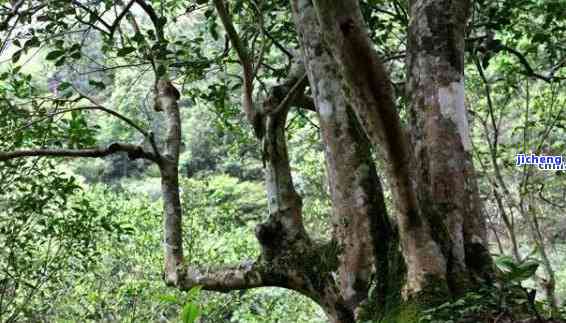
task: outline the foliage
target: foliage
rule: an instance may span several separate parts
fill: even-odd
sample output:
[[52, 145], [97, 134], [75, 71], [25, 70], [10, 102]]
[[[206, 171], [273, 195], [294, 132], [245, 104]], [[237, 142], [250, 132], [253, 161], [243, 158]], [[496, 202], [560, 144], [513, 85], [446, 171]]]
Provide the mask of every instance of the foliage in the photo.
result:
[[[285, 290], [267, 289], [243, 293], [235, 292], [225, 295], [195, 290], [185, 293], [165, 287], [159, 276], [161, 269], [161, 201], [151, 202], [143, 192], [114, 192], [103, 184], [89, 186], [89, 191], [70, 193], [69, 206], [87, 204], [89, 212], [81, 208], [72, 209], [55, 217], [53, 221], [65, 217], [66, 221], [56, 222], [65, 227], [57, 229], [59, 239], [65, 238], [62, 255], [50, 259], [53, 263], [49, 269], [57, 275], [41, 281], [41, 293], [33, 298], [22, 298], [17, 304], [22, 313], [16, 317], [29, 319], [40, 317], [54, 321], [98, 321], [102, 320], [121, 321], [148, 321], [186, 319], [189, 323], [196, 315], [201, 317], [201, 322], [217, 322], [227, 320], [253, 322], [322, 322], [322, 313], [306, 298]], [[189, 253], [195, 264], [232, 263], [242, 258], [254, 258], [257, 247], [253, 233], [253, 219], [265, 213], [263, 190], [260, 184], [251, 182], [239, 182], [237, 178], [221, 175], [203, 180], [185, 179], [183, 186], [183, 201], [200, 205], [186, 214], [187, 245], [192, 247]], [[29, 271], [19, 269], [17, 277], [28, 282], [41, 273], [42, 266], [47, 260], [45, 239], [27, 239], [16, 246], [33, 252], [29, 254], [12, 250], [11, 254], [18, 257], [20, 266], [30, 266]], [[23, 297], [34, 294], [23, 286], [17, 291]], [[42, 236], [45, 232], [28, 231], [33, 236]], [[2, 229], [16, 231], [13, 223], [11, 227], [4, 225]], [[7, 306], [6, 316], [13, 313], [13, 307]], [[81, 239], [77, 232], [89, 234]], [[89, 221], [93, 222], [93, 227], [84, 226]], [[83, 238], [86, 246], [80, 245]], [[33, 269], [40, 272], [33, 275]]]
[[[25, 320], [35, 320], [51, 310], [50, 304], [64, 295], [64, 289], [59, 289], [61, 281], [67, 279], [70, 272], [78, 272], [91, 270], [101, 254], [96, 236], [112, 233], [123, 233], [129, 229], [105, 214], [100, 214], [74, 179], [57, 170], [52, 162], [38, 160], [30, 163], [20, 163], [11, 167], [0, 168], [2, 180], [0, 184], [0, 269], [0, 317], [3, 321], [10, 322]], [[16, 166], [25, 173], [12, 173]]]
[[184, 299], [180, 299], [175, 295], [164, 295], [160, 296], [160, 300], [164, 302], [171, 303], [181, 306], [182, 308], [180, 315], [180, 318], [183, 323], [194, 323], [202, 313], [199, 307], [196, 303], [198, 299], [201, 290], [201, 286], [195, 286], [187, 292], [187, 294]]
[[419, 322], [424, 323], [452, 323], [473, 321], [482, 322], [487, 322], [496, 318], [518, 320], [527, 317], [550, 317], [551, 310], [547, 301], [535, 299], [536, 290], [525, 288], [521, 283], [533, 278], [539, 265], [538, 261], [528, 260], [518, 263], [508, 256], [499, 256], [495, 261], [498, 271], [497, 281], [495, 285], [487, 284], [475, 292], [469, 292], [456, 300], [447, 302], [422, 312]]

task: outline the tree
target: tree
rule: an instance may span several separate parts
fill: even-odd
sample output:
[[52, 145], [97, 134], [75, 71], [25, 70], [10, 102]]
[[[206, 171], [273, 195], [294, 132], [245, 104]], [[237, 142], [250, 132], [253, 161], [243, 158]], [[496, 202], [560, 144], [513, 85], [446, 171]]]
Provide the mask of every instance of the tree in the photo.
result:
[[[106, 147], [42, 148], [13, 149], [0, 152], [0, 161], [8, 162], [19, 157], [102, 157], [121, 152], [133, 159], [145, 159], [158, 165], [161, 175], [161, 189], [164, 205], [164, 279], [166, 284], [185, 290], [200, 285], [203, 289], [223, 292], [267, 286], [276, 286], [291, 289], [310, 297], [324, 309], [331, 322], [355, 322], [384, 316], [389, 312], [432, 306], [492, 281], [494, 274], [474, 171], [464, 88], [464, 58], [466, 29], [471, 7], [470, 0], [414, 0], [409, 3], [406, 58], [407, 64], [406, 86], [407, 90], [409, 125], [405, 127], [399, 114], [389, 75], [371, 40], [359, 1], [291, 0], [291, 11], [300, 51], [294, 54], [271, 37], [270, 42], [287, 56], [290, 62], [283, 81], [271, 86], [268, 97], [258, 101], [256, 88], [266, 44], [257, 52], [253, 38], [242, 34], [235, 26], [233, 11], [224, 0], [211, 1], [242, 69], [242, 108], [257, 140], [262, 144], [269, 217], [256, 227], [256, 236], [261, 248], [261, 257], [227, 268], [195, 268], [183, 254], [182, 210], [179, 195], [179, 156], [181, 149], [180, 93], [172, 83], [178, 64], [164, 28], [175, 21], [145, 0], [101, 4], [55, 1], [46, 4], [20, 1], [12, 4], [3, 24], [10, 33], [19, 22], [14, 17], [33, 17], [49, 21], [57, 31], [65, 27], [59, 18], [68, 14], [75, 23], [100, 32], [108, 44], [114, 44], [117, 33], [122, 37], [117, 50], [108, 49], [108, 53], [125, 56], [136, 52], [143, 63], [149, 65], [155, 74], [154, 109], [163, 113], [166, 121], [162, 139], [127, 116], [98, 104], [94, 98], [76, 89], [76, 97], [53, 101], [74, 103], [90, 102], [88, 106], [73, 107], [44, 115], [44, 119], [75, 111], [95, 110], [110, 114], [137, 130], [148, 144], [143, 145], [115, 142]], [[332, 202], [332, 240], [314, 241], [303, 226], [302, 199], [294, 187], [286, 140], [286, 120], [291, 107], [317, 113], [325, 150], [326, 165]], [[386, 180], [394, 200], [394, 208], [388, 210], [373, 154], [386, 159]], [[142, 11], [152, 24], [152, 32], [145, 32], [139, 25], [134, 9]], [[71, 48], [48, 53], [46, 59], [63, 60], [74, 53]], [[253, 1], [250, 6], [257, 9], [261, 27], [264, 12], [268, 7]], [[107, 22], [107, 12], [115, 9], [112, 23]], [[394, 7], [401, 12], [405, 8], [395, 0]], [[185, 4], [189, 12], [199, 5]], [[124, 17], [130, 29], [121, 27]], [[5, 104], [10, 108], [10, 99], [4, 96]], [[269, 38], [269, 31], [262, 31]]]

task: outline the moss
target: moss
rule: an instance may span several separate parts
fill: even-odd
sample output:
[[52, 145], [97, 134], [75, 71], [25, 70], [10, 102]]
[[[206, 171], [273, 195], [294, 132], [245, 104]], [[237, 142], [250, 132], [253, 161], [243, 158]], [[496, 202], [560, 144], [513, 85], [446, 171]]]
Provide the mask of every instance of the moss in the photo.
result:
[[[374, 322], [387, 323], [408, 323], [419, 322], [423, 312], [424, 311], [444, 303], [449, 297], [446, 282], [439, 280], [434, 277], [429, 277], [429, 286], [425, 291], [412, 296], [410, 299], [405, 301], [401, 299], [399, 287], [402, 285], [403, 280], [398, 281], [402, 284], [395, 287], [399, 288], [391, 290], [387, 296], [387, 301], [383, 313], [376, 313], [382, 315], [374, 315]], [[376, 317], [380, 317], [378, 320]]]
[[423, 309], [418, 303], [414, 302], [407, 302], [393, 308], [386, 313], [381, 320], [375, 322], [386, 323], [418, 323], [422, 315]]
[[297, 267], [302, 269], [313, 285], [317, 289], [322, 291], [325, 287], [326, 281], [330, 272], [336, 271], [339, 265], [338, 256], [342, 251], [340, 247], [335, 241], [331, 241], [330, 243], [322, 245], [317, 248], [313, 248], [304, 253], [296, 252], [298, 256], [295, 260]]
[[323, 290], [326, 286], [330, 273], [336, 271], [339, 265], [338, 256], [342, 250], [334, 241], [326, 244], [315, 247], [316, 246], [305, 245], [305, 240], [291, 246], [284, 252], [271, 257], [266, 258], [265, 253], [261, 258], [260, 264], [256, 265], [264, 271], [265, 275], [269, 275], [269, 280], [277, 282], [277, 286], [288, 286], [287, 278], [285, 274], [278, 274], [278, 270], [274, 270], [275, 268], [284, 269], [293, 269], [302, 274], [308, 280], [315, 290]]
[[[419, 323], [424, 311], [430, 309], [443, 303], [450, 298], [447, 293], [446, 282], [431, 277], [429, 280], [429, 286], [425, 291], [412, 296], [409, 300], [403, 301], [399, 298], [390, 298], [388, 305], [381, 319], [373, 322], [388, 323]], [[390, 296], [396, 296], [399, 294]]]

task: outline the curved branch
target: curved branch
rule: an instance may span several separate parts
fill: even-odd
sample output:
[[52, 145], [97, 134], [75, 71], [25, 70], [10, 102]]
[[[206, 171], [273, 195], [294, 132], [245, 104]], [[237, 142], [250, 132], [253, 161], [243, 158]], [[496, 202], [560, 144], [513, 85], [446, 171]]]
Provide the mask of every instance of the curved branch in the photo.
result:
[[523, 74], [536, 78], [540, 79], [548, 83], [552, 82], [553, 80], [558, 78], [553, 74], [564, 65], [566, 65], [566, 59], [561, 61], [557, 65], [552, 68], [550, 72], [547, 76], [536, 73], [531, 66], [527, 59], [523, 54], [512, 48], [501, 44], [501, 49], [511, 53], [516, 56], [520, 63], [524, 67], [525, 71]]
[[556, 208], [562, 209], [566, 208], [566, 204], [559, 204], [554, 202], [547, 198], [543, 195], [543, 191], [545, 187], [545, 183], [541, 183], [538, 193], [538, 194], [541, 199], [542, 200], [548, 204]]
[[268, 39], [283, 53], [287, 56], [289, 60], [293, 60], [294, 56], [294, 55], [279, 42], [278, 43], [277, 39], [272, 36], [265, 27], [265, 26], [262, 25], [263, 32]]
[[105, 148], [73, 149], [53, 149], [45, 148], [17, 150], [5, 152], [0, 151], [0, 161], [7, 161], [13, 159], [25, 157], [78, 157], [101, 158], [119, 152], [127, 152], [130, 159], [136, 159], [143, 158], [156, 162], [157, 158], [154, 154], [144, 151], [142, 147], [136, 145], [120, 143], [113, 143]]
[[93, 106], [89, 106], [72, 108], [59, 111], [49, 114], [41, 119], [30, 122], [24, 126], [15, 131], [19, 131], [30, 126], [34, 124], [58, 115], [74, 111], [87, 110], [99, 110], [105, 112], [114, 116], [118, 118], [126, 123], [141, 133], [145, 137], [149, 137], [149, 133], [142, 128], [130, 119], [115, 111], [98, 105]]
[[304, 89], [308, 84], [307, 73], [305, 72], [302, 77], [296, 80], [296, 81], [293, 85], [289, 90], [283, 99], [273, 111], [269, 111], [268, 113], [276, 114], [286, 108], [291, 104], [296, 101], [296, 97], [297, 99], [301, 94], [304, 94]]
[[142, 128], [130, 119], [119, 113], [113, 110], [106, 108], [102, 106], [96, 105], [97, 106], [83, 107], [81, 108], [86, 109], [98, 110], [103, 111], [116, 117], [123, 121], [141, 133], [144, 137], [148, 137], [149, 133]]
[[153, 8], [149, 5], [143, 0], [135, 0], [136, 3], [146, 12], [153, 24], [156, 32], [157, 38], [159, 42], [164, 42], [165, 38], [163, 31], [163, 27], [158, 16]]
[[263, 132], [260, 115], [256, 110], [253, 104], [253, 83], [254, 71], [251, 59], [236, 30], [223, 0], [213, 0], [214, 4], [229, 39], [237, 54], [243, 69], [243, 107], [249, 122], [253, 125], [257, 138], [263, 138]]
[[11, 19], [15, 16], [19, 14], [19, 10], [24, 3], [25, 1], [23, 0], [21, 0], [11, 4], [13, 4], [13, 6], [11, 10], [7, 15], [7, 16], [2, 23], [3, 24], [8, 24]]

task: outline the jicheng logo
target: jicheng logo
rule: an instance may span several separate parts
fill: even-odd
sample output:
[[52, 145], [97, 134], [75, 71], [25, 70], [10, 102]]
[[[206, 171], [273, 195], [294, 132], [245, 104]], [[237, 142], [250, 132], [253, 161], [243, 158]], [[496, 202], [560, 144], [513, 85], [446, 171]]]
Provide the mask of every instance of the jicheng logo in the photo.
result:
[[563, 156], [556, 156], [538, 155], [532, 154], [528, 155], [524, 154], [516, 154], [516, 166], [533, 165], [537, 166], [541, 170], [566, 170], [566, 159], [563, 158]]

